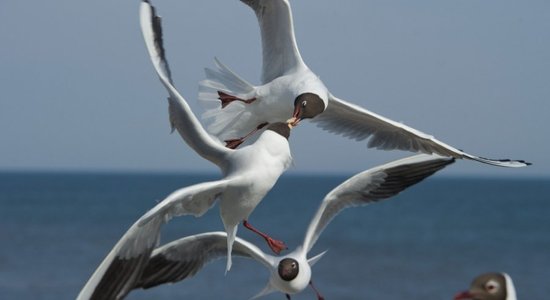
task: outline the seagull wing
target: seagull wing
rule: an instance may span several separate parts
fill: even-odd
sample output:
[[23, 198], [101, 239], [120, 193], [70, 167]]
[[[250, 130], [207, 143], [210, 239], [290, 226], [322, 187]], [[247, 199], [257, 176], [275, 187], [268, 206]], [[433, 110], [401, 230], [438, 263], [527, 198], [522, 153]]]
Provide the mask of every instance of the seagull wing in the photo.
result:
[[439, 155], [452, 157], [462, 159], [469, 159], [492, 165], [506, 167], [523, 167], [531, 164], [521, 160], [514, 160], [504, 159], [498, 160], [485, 158], [472, 155], [444, 143], [436, 139], [432, 136], [400, 123], [376, 114], [358, 106], [347, 102], [330, 95], [329, 102], [326, 111], [311, 120], [320, 127], [330, 132], [340, 134], [359, 141], [369, 139], [367, 146], [370, 148], [375, 148], [385, 150], [391, 150], [396, 149], [430, 154], [434, 153]]
[[227, 180], [208, 182], [191, 186], [175, 191], [136, 221], [117, 243], [90, 278], [78, 296], [77, 300], [94, 299], [122, 299], [133, 289], [148, 261], [151, 253], [158, 243], [161, 226], [175, 216], [186, 215], [200, 216], [208, 210], [225, 188], [227, 184]]
[[162, 224], [162, 220], [158, 219], [148, 223], [144, 226], [138, 225], [139, 221], [133, 224], [130, 228], [117, 243], [93, 274], [78, 295], [77, 300], [83, 300], [92, 299], [96, 300], [105, 299], [123, 299], [131, 290], [134, 284], [139, 278], [141, 272], [146, 265], [151, 253], [158, 243], [160, 228]]
[[264, 84], [269, 82], [276, 78], [302, 67], [306, 67], [300, 55], [295, 38], [291, 8], [288, 0], [240, 0], [253, 9], [257, 17], [260, 28], [261, 34], [263, 58], [262, 79]]
[[185, 99], [181, 96], [172, 83], [171, 75], [168, 64], [165, 57], [165, 51], [163, 47], [163, 42], [161, 22], [161, 18], [157, 16], [154, 7], [147, 1], [142, 1], [140, 9], [140, 24], [144, 39], [152, 62], [161, 82], [167, 90], [169, 94], [169, 113], [172, 129], [176, 129], [189, 146], [193, 148], [199, 155], [223, 168], [225, 165], [224, 155], [232, 150], [224, 147], [221, 143], [210, 136], [202, 126], [191, 110]]
[[231, 180], [225, 179], [221, 180], [201, 183], [186, 187], [175, 191], [140, 218], [139, 225], [144, 225], [156, 219], [161, 219], [166, 222], [175, 217], [185, 215], [192, 215], [196, 217], [200, 217], [213, 206], [216, 200], [231, 182]]
[[454, 162], [454, 158], [443, 157], [432, 155], [421, 154], [385, 164], [360, 173], [350, 178], [335, 188], [326, 195], [310, 224], [306, 233], [303, 247], [306, 252], [312, 248], [321, 233], [333, 218], [345, 208], [365, 205], [392, 197], [409, 187], [419, 182], [450, 164]]
[[[205, 265], [217, 259], [227, 257], [227, 234], [224, 232], [210, 232], [186, 237], [172, 242], [154, 250], [149, 261], [142, 274], [140, 279], [134, 288], [141, 288], [145, 289], [168, 283], [174, 283], [194, 276]], [[236, 238], [233, 248], [233, 255], [254, 259], [265, 265], [269, 268], [270, 264], [269, 256], [263, 253], [259, 248], [248, 242], [240, 238]]]

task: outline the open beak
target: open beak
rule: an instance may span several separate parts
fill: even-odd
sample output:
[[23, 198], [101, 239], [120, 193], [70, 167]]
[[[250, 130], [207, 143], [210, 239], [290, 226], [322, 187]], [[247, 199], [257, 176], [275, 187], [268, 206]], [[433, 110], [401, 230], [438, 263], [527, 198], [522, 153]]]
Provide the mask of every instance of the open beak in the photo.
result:
[[293, 117], [289, 119], [285, 122], [290, 126], [292, 127], [290, 128], [296, 127], [300, 121], [300, 119], [295, 117]]
[[469, 299], [473, 299], [473, 297], [472, 293], [469, 292], [471, 291], [464, 291], [462, 292], [461, 292], [456, 295], [455, 294], [454, 300]]
[[292, 118], [286, 121], [291, 124], [292, 124], [293, 127], [297, 126], [300, 121], [301, 121], [302, 109], [300, 106], [296, 106], [293, 113]]

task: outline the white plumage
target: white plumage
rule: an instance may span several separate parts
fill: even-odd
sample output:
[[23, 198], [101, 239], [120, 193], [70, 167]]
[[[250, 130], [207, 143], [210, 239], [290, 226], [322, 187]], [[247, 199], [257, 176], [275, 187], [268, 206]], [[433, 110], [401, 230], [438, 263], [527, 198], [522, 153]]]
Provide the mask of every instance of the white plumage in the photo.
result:
[[[485, 158], [470, 154], [442, 142], [427, 134], [340, 99], [333, 95], [316, 74], [309, 69], [302, 59], [295, 38], [291, 8], [288, 0], [240, 0], [254, 10], [260, 27], [263, 54], [262, 85], [254, 86], [237, 75], [216, 59], [216, 70], [206, 69], [206, 79], [200, 83], [199, 99], [210, 107], [203, 116], [210, 124], [208, 130], [223, 140], [243, 137], [263, 122], [283, 121], [289, 119], [295, 111], [294, 102], [297, 97], [306, 93], [317, 95], [324, 105], [324, 110], [311, 120], [323, 129], [359, 141], [368, 140], [367, 147], [385, 150], [401, 150], [448, 156], [461, 159], [469, 159], [492, 165], [506, 167], [523, 167], [530, 164], [524, 161], [504, 159], [498, 160]], [[234, 100], [223, 109], [219, 106], [220, 100], [218, 90], [244, 100], [256, 99], [249, 104]], [[211, 103], [219, 103], [214, 108]]]
[[[336, 215], [346, 208], [365, 205], [392, 197], [410, 186], [419, 182], [454, 162], [454, 159], [421, 154], [382, 165], [357, 174], [335, 188], [325, 196], [309, 225], [302, 244], [288, 254], [281, 256], [273, 256], [263, 252], [256, 246], [240, 238], [236, 238], [233, 251], [234, 255], [251, 258], [259, 262], [269, 270], [270, 277], [267, 285], [255, 298], [277, 291], [287, 294], [293, 294], [302, 291], [311, 283], [312, 273], [311, 268], [322, 256], [325, 252], [308, 259], [308, 254], [324, 229]], [[207, 263], [227, 255], [226, 232], [212, 232], [186, 237], [170, 243], [155, 250], [135, 288], [149, 288], [166, 283], [175, 282], [194, 276]], [[298, 267], [295, 273], [283, 280], [280, 270], [284, 261], [291, 264], [295, 263]]]
[[176, 190], [135, 222], [117, 243], [94, 273], [81, 291], [77, 299], [121, 299], [131, 290], [147, 262], [152, 251], [158, 242], [161, 226], [174, 217], [184, 215], [202, 216], [219, 199], [220, 213], [227, 235], [226, 241], [227, 271], [231, 266], [231, 249], [240, 222], [245, 221], [265, 195], [273, 186], [279, 177], [289, 166], [292, 161], [287, 137], [291, 127], [286, 124], [274, 124], [262, 133], [255, 143], [237, 150], [228, 149], [206, 132], [192, 112], [185, 100], [173, 86], [169, 69], [164, 56], [160, 19], [154, 12], [154, 8], [145, 0], [141, 5], [140, 16], [141, 26], [148, 51], [159, 78], [169, 93], [169, 110], [171, 123], [188, 145], [200, 155], [218, 166], [223, 174], [223, 179], [198, 184]]

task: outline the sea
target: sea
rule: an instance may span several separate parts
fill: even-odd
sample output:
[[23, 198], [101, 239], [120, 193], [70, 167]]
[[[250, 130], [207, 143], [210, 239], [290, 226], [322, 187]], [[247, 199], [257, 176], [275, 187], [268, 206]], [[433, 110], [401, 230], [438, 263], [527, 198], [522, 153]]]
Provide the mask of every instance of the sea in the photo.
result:
[[[519, 300], [550, 300], [550, 178], [496, 178], [446, 177], [434, 176], [410, 188], [393, 198], [366, 206], [346, 209], [329, 224], [310, 253], [312, 256], [326, 250], [326, 254], [313, 268], [312, 281], [325, 299], [371, 299], [376, 300], [453, 299], [454, 294], [467, 288], [476, 275], [491, 271], [507, 272], [514, 280]], [[39, 299], [74, 299], [95, 269], [132, 223], [171, 192], [185, 186], [219, 178], [216, 174], [180, 174], [25, 172], [0, 173], [0, 299], [32, 300]], [[254, 226], [285, 242], [291, 250], [302, 242], [307, 226], [325, 194], [346, 179], [347, 175], [302, 175], [284, 174], [248, 219]], [[207, 265], [193, 277], [179, 283], [131, 292], [126, 299], [249, 299], [264, 287], [269, 276], [265, 268], [254, 260], [235, 258], [232, 270], [225, 275], [225, 259], [217, 260]], [[204, 232], [224, 230], [215, 206], [201, 217], [178, 217], [163, 227], [161, 243]], [[237, 235], [268, 251], [264, 241], [241, 226]], [[314, 291], [308, 288], [291, 299], [316, 299]], [[262, 299], [286, 299], [282, 293], [274, 293]]]

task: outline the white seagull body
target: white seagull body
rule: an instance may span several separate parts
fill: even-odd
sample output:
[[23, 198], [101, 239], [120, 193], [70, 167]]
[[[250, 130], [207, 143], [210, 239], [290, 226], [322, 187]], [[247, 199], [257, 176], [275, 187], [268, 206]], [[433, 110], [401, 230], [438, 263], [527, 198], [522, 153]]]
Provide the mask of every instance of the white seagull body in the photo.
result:
[[[206, 69], [206, 79], [200, 82], [199, 99], [208, 109], [203, 116], [210, 124], [207, 129], [221, 139], [225, 140], [243, 137], [264, 122], [274, 122], [287, 120], [291, 115], [298, 119], [309, 118], [323, 129], [359, 141], [368, 140], [368, 147], [386, 150], [395, 149], [454, 157], [460, 159], [470, 159], [493, 165], [507, 167], [522, 167], [530, 164], [523, 161], [506, 159], [500, 160], [489, 159], [469, 154], [436, 139], [432, 136], [342, 100], [332, 95], [317, 75], [310, 70], [302, 59], [295, 38], [291, 8], [288, 0], [240, 0], [254, 10], [260, 26], [263, 55], [262, 80], [263, 85], [255, 86], [240, 77], [216, 59], [217, 70]], [[305, 109], [306, 104], [315, 107], [309, 115], [301, 115], [300, 109]]]
[[236, 150], [228, 149], [208, 134], [193, 114], [185, 100], [173, 86], [164, 56], [160, 24], [160, 18], [154, 14], [154, 9], [146, 2], [142, 2], [140, 13], [140, 20], [147, 48], [160, 79], [170, 94], [169, 101], [170, 120], [173, 126], [187, 143], [191, 147], [200, 155], [219, 166], [224, 176], [219, 180], [192, 185], [175, 191], [140, 218], [122, 237], [93, 274], [80, 293], [77, 299], [121, 299], [130, 291], [147, 262], [152, 250], [157, 246], [161, 226], [174, 217], [184, 215], [200, 216], [212, 207], [219, 198], [220, 215], [227, 233], [227, 271], [231, 266], [231, 248], [240, 222], [245, 221], [257, 205], [291, 163], [291, 156], [287, 138], [290, 131], [288, 124], [278, 124], [265, 130], [254, 144]]
[[[311, 268], [325, 252], [308, 259], [308, 254], [324, 229], [335, 216], [348, 207], [360, 206], [386, 199], [397, 194], [410, 186], [419, 182], [448, 165], [454, 162], [454, 159], [421, 154], [386, 164], [360, 173], [347, 180], [327, 194], [309, 225], [303, 243], [290, 253], [280, 257], [269, 255], [250, 243], [240, 238], [235, 239], [233, 254], [255, 259], [269, 269], [270, 277], [268, 284], [255, 298], [268, 294], [275, 291], [279, 291], [288, 295], [300, 292], [311, 283]], [[175, 282], [194, 276], [206, 263], [226, 255], [226, 234], [222, 232], [212, 232], [186, 237], [168, 244], [155, 250], [142, 275], [134, 288], [150, 288], [164, 283]], [[316, 291], [320, 300], [320, 294]]]
[[[279, 177], [290, 165], [292, 160], [288, 140], [291, 126], [283, 123], [274, 123], [265, 130], [254, 144], [248, 146], [238, 150], [228, 149], [209, 135], [191, 111], [186, 101], [173, 86], [162, 42], [161, 20], [155, 13], [154, 9], [146, 0], [141, 3], [140, 21], [143, 34], [147, 48], [156, 71], [162, 83], [169, 93], [170, 120], [173, 126], [187, 143], [191, 147], [201, 156], [218, 165], [224, 175], [223, 179], [207, 184], [205, 199], [195, 200], [186, 203], [197, 203], [199, 209], [193, 214], [201, 214], [212, 205], [215, 198], [220, 198], [220, 214], [228, 235], [229, 253], [231, 244], [235, 236], [239, 222], [246, 220], [252, 211], [276, 182]], [[150, 213], [154, 215], [161, 211], [177, 210], [182, 198], [189, 195], [180, 195], [176, 192], [170, 201], [165, 201], [165, 205]], [[227, 265], [229, 270], [230, 264], [230, 258]], [[193, 199], [198, 198], [196, 194]]]

